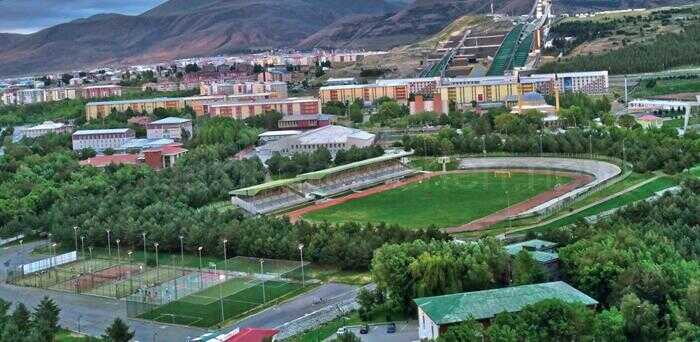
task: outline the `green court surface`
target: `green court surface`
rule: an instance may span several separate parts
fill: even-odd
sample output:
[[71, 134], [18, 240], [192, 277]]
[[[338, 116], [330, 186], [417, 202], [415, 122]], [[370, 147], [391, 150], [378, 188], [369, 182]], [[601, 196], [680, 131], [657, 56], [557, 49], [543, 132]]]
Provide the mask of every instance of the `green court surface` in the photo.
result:
[[88, 294], [102, 296], [117, 298], [123, 298], [135, 293], [138, 288], [146, 285], [159, 284], [182, 276], [189, 272], [179, 269], [164, 267], [154, 268], [148, 267], [145, 271], [135, 273], [130, 277], [114, 282], [110, 282], [104, 285], [97, 287], [86, 293]]
[[248, 278], [235, 278], [218, 285], [213, 286], [207, 289], [181, 299], [181, 301], [193, 304], [202, 305], [207, 305], [220, 300], [220, 297], [229, 297], [236, 293], [255, 285], [256, 280]]
[[[218, 285], [152, 310], [140, 316], [142, 318], [166, 323], [181, 324], [207, 328], [215, 326], [221, 322], [221, 304]], [[221, 289], [223, 296], [224, 320], [239, 318], [245, 313], [263, 305], [267, 302], [277, 299], [300, 289], [300, 284], [276, 281], [266, 281], [264, 285], [265, 293], [263, 301], [263, 285], [259, 283], [247, 288], [239, 289], [238, 293], [233, 291], [243, 285], [239, 280], [226, 282]], [[227, 293], [223, 293], [225, 287]]]
[[439, 228], [458, 226], [488, 215], [533, 197], [554, 188], [559, 184], [565, 184], [571, 181], [569, 177], [541, 174], [511, 173], [509, 177], [501, 173], [480, 172], [478, 173], [461, 173], [444, 175], [344, 203], [307, 214], [304, 218], [313, 221], [326, 221], [334, 223], [349, 222], [397, 224], [406, 228], [423, 228], [433, 225]]
[[613, 198], [575, 214], [571, 215], [536, 228], [536, 230], [540, 230], [564, 226], [572, 224], [586, 217], [595, 215], [617, 208], [651, 197], [656, 192], [678, 185], [678, 183], [675, 179], [668, 177], [662, 177], [631, 191]]

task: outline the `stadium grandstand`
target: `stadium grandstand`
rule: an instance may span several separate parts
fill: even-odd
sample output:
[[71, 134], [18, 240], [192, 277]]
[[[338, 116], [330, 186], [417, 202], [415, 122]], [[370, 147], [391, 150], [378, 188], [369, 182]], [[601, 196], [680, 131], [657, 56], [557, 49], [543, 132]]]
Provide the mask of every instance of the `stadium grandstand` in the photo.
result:
[[403, 152], [389, 153], [379, 157], [373, 158], [318, 171], [302, 174], [294, 178], [278, 180], [236, 190], [230, 192], [232, 203], [253, 215], [279, 212], [316, 200], [341, 194], [349, 191], [353, 191], [396, 180], [413, 175], [415, 171], [406, 166], [402, 159], [414, 153], [412, 152]]

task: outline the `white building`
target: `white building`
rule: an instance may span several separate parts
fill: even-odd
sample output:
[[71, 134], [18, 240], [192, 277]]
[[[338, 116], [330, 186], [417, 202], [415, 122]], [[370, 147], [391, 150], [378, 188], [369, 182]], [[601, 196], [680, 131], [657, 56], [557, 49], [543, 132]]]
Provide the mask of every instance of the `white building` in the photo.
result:
[[33, 104], [43, 102], [45, 101], [45, 91], [42, 89], [21, 89], [17, 91], [17, 104]]
[[330, 125], [283, 138], [269, 143], [258, 148], [258, 152], [262, 159], [266, 160], [266, 158], [276, 152], [286, 155], [301, 152], [309, 153], [321, 148], [325, 148], [333, 154], [340, 150], [350, 149], [352, 146], [359, 148], [367, 147], [373, 145], [375, 141], [375, 135], [361, 130], [335, 125]]
[[117, 129], [109, 129], [83, 130], [77, 131], [72, 134], [72, 145], [74, 152], [88, 148], [92, 148], [96, 151], [102, 151], [106, 149], [116, 149], [135, 138], [135, 134], [133, 130], [128, 128], [121, 128]]
[[69, 133], [73, 131], [73, 126], [62, 123], [57, 123], [50, 121], [46, 121], [42, 123], [42, 124], [22, 129], [22, 133], [24, 137], [31, 138], [39, 137], [45, 135], [49, 133], [54, 133], [58, 134], [65, 133]]
[[183, 140], [183, 132], [186, 132], [188, 138], [193, 137], [193, 128], [192, 121], [188, 119], [174, 117], [170, 117], [152, 122], [147, 125], [147, 139], [173, 139], [177, 141]]
[[687, 108], [691, 108], [700, 105], [700, 103], [695, 102], [679, 101], [665, 100], [643, 99], [634, 99], [628, 103], [628, 109], [633, 112], [646, 111], [652, 111], [661, 110], [665, 111], [670, 110], [674, 110], [678, 111], [685, 112]]

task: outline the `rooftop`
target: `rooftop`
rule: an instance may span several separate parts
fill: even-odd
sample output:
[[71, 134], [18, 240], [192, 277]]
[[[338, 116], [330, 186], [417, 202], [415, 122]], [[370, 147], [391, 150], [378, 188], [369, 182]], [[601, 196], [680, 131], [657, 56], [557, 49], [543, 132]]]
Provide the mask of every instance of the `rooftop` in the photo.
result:
[[129, 128], [117, 128], [115, 129], [102, 129], [86, 130], [82, 130], [76, 131], [71, 135], [76, 136], [86, 135], [101, 134], [112, 134], [127, 133], [132, 130]]
[[647, 121], [651, 122], [660, 120], [664, 120], [654, 115], [648, 114], [646, 115], [644, 115], [638, 118], [637, 120], [642, 121]]
[[559, 281], [547, 283], [534, 284], [463, 293], [413, 299], [417, 306], [431, 318], [438, 325], [462, 322], [472, 318], [478, 320], [489, 319], [502, 312], [518, 312], [526, 306], [548, 299], [557, 299], [570, 303], [581, 303], [585, 305], [597, 305], [597, 301], [564, 282]]
[[364, 140], [373, 139], [375, 135], [361, 130], [337, 125], [330, 125], [311, 130], [303, 133], [295, 138], [298, 139], [300, 144], [317, 144], [340, 143], [346, 143], [349, 138], [361, 139]]
[[279, 331], [274, 329], [245, 328], [238, 330], [240, 331], [224, 341], [227, 342], [262, 342], [265, 338], [269, 338], [277, 335]]
[[132, 139], [127, 142], [119, 147], [118, 150], [139, 149], [149, 149], [158, 148], [167, 145], [173, 144], [175, 140], [171, 139], [146, 139], [140, 138], [138, 139]]
[[108, 166], [109, 165], [115, 165], [130, 164], [134, 165], [138, 163], [139, 156], [135, 154], [117, 154], [113, 155], [101, 155], [90, 158], [86, 160], [80, 161], [80, 165], [87, 165], [99, 168]]
[[514, 255], [522, 249], [535, 250], [542, 250], [551, 249], [555, 247], [556, 243], [543, 240], [535, 239], [525, 241], [521, 242], [507, 245], [504, 247], [510, 252], [512, 251]]
[[34, 126], [26, 128], [25, 130], [37, 130], [54, 129], [58, 129], [67, 126], [66, 124], [62, 123], [56, 123], [52, 121], [46, 121], [41, 124]]
[[280, 130], [276, 131], [269, 131], [259, 134], [259, 137], [269, 137], [280, 136], [297, 135], [302, 133], [302, 131], [296, 130]]
[[190, 122], [192, 121], [189, 119], [174, 117], [168, 117], [163, 119], [162, 119], [151, 122], [151, 124], [180, 124]]

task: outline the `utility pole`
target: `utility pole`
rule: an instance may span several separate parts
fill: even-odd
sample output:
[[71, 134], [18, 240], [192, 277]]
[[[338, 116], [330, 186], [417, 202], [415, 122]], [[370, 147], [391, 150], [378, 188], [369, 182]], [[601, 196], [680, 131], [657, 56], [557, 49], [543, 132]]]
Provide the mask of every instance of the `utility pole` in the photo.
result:
[[110, 232], [111, 234], [111, 230], [107, 229], [106, 231], [107, 235], [107, 239], [108, 245], [107, 243], [108, 251], [108, 255], [110, 258], [111, 260], [111, 237]]

